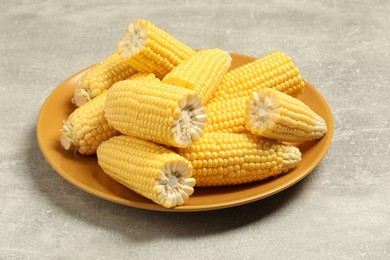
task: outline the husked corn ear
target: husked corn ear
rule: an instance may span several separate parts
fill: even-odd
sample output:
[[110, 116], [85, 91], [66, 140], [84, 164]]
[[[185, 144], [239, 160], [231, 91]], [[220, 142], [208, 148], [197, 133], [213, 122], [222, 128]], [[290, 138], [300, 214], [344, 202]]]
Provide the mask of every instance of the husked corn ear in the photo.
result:
[[103, 105], [106, 99], [106, 92], [105, 92], [87, 103], [79, 107], [70, 114], [61, 131], [60, 142], [64, 149], [77, 151], [81, 154], [85, 154], [86, 155], [95, 153], [98, 146], [105, 140], [106, 140], [119, 133], [115, 129], [110, 126], [104, 116]]
[[206, 119], [205, 109], [199, 95], [192, 90], [181, 87], [169, 85], [154, 81], [145, 82], [137, 81], [126, 81], [116, 83], [113, 87], [109, 89], [107, 99], [104, 106], [105, 116], [108, 121], [114, 128], [122, 133], [158, 143], [176, 147], [186, 147], [194, 141], [198, 140], [202, 134]]
[[301, 154], [298, 148], [275, 141], [250, 134], [240, 134], [216, 132], [205, 133], [199, 141], [194, 143], [188, 147], [183, 149], [179, 149], [179, 153], [191, 163], [193, 167], [193, 176], [196, 180], [196, 186], [219, 186], [243, 184], [261, 180], [287, 172], [294, 167], [301, 159]]
[[181, 156], [157, 144], [134, 137], [121, 135], [114, 137], [104, 142], [98, 147], [97, 152], [98, 163], [107, 175], [139, 194], [167, 208], [183, 205], [184, 203], [194, 191], [195, 179], [191, 178], [192, 170], [191, 164]]
[[164, 83], [175, 85], [195, 90], [200, 96], [206, 104], [220, 85], [223, 78], [230, 67], [232, 58], [230, 56], [227, 52], [216, 49], [209, 49], [197, 52], [195, 55], [184, 61], [166, 75], [162, 81]]
[[305, 104], [301, 101], [284, 93], [271, 89], [262, 89], [253, 94], [247, 103], [245, 120], [246, 124], [246, 128], [254, 134], [282, 141], [294, 142], [305, 141], [321, 138], [325, 134], [327, 129], [325, 121]]
[[121, 57], [132, 67], [142, 72], [151, 72], [161, 79], [175, 67], [184, 60], [192, 56], [196, 53], [194, 50], [159, 28], [147, 21], [139, 19], [133, 23], [129, 24], [122, 38], [117, 44], [117, 50]]
[[254, 61], [227, 72], [218, 90], [211, 101], [206, 104], [206, 109], [208, 114], [208, 118], [204, 132], [218, 131], [236, 133], [241, 133], [245, 131], [245, 114], [246, 102], [254, 91], [265, 88], [271, 88], [291, 95], [295, 95], [302, 91], [304, 84], [298, 70], [291, 61], [291, 58], [278, 51], [276, 51]]
[[82, 75], [77, 84], [72, 102], [77, 106], [80, 106], [86, 103], [90, 100], [96, 97], [101, 94], [106, 90], [111, 87], [112, 84], [119, 81], [124, 80], [138, 72], [131, 67], [122, 59], [118, 53], [114, 53], [106, 59], [95, 65]]
[[[100, 143], [119, 133], [114, 128], [109, 125], [104, 115], [104, 105], [107, 95], [106, 91], [87, 103], [79, 107], [74, 111], [71, 114], [63, 126], [60, 141], [64, 149], [77, 151], [81, 154], [94, 154]], [[151, 73], [137, 73], [129, 78], [128, 81], [140, 80], [141, 81], [160, 81]]]
[[291, 95], [299, 94], [305, 86], [299, 71], [292, 62], [290, 57], [278, 51], [274, 51], [263, 57], [259, 58], [254, 61], [229, 71], [225, 76], [219, 90], [215, 95], [216, 98], [220, 97], [224, 98], [239, 97], [249, 97], [250, 94], [262, 88], [273, 88]]

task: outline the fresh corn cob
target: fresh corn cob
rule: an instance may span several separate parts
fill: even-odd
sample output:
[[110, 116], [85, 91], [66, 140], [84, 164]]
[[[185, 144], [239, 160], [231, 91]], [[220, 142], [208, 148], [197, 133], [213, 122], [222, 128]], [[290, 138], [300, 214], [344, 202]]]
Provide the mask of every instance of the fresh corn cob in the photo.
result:
[[287, 172], [294, 167], [301, 159], [301, 154], [299, 148], [250, 134], [238, 134], [230, 133], [214, 132], [212, 133], [205, 133], [199, 141], [194, 143], [188, 147], [183, 149], [179, 149], [179, 153], [191, 163], [193, 167], [193, 176], [196, 180], [196, 186], [219, 186], [243, 184], [261, 180]]
[[108, 91], [107, 99], [104, 106], [105, 116], [109, 123], [116, 129], [122, 133], [158, 143], [175, 147], [186, 147], [194, 141], [198, 140], [202, 134], [206, 119], [205, 109], [201, 99], [195, 91], [181, 87], [155, 82], [127, 81], [129, 82], [118, 82], [111, 88]]
[[79, 80], [75, 89], [75, 93], [72, 101], [76, 106], [80, 106], [86, 103], [101, 94], [106, 90], [111, 87], [112, 84], [119, 81], [124, 80], [138, 72], [129, 66], [119, 55], [118, 53], [114, 53], [106, 59], [95, 65], [81, 76]]
[[[77, 151], [81, 154], [94, 154], [100, 143], [119, 133], [114, 128], [109, 125], [104, 115], [104, 111], [103, 106], [106, 100], [107, 92], [105, 92], [85, 104], [79, 107], [71, 113], [66, 122], [65, 122], [61, 131], [61, 136], [60, 141], [64, 149]], [[129, 80], [151, 81], [155, 80], [158, 81], [153, 74], [138, 73], [129, 78]]]
[[306, 141], [320, 138], [325, 134], [327, 129], [325, 121], [305, 104], [301, 101], [288, 95], [273, 89], [262, 89], [254, 93], [247, 103], [245, 120], [246, 124], [246, 128], [254, 134], [282, 141], [295, 142]]
[[184, 61], [166, 75], [162, 81], [164, 83], [183, 87], [195, 90], [199, 94], [206, 105], [207, 103], [219, 86], [224, 76], [230, 67], [232, 60], [229, 53], [216, 49], [210, 49], [208, 50], [203, 50], [196, 53], [195, 55]]
[[278, 51], [270, 53], [263, 57], [259, 58], [254, 61], [234, 69], [228, 72], [222, 81], [219, 91], [215, 95], [216, 98], [220, 97], [225, 98], [238, 97], [242, 96], [247, 97], [252, 93], [262, 88], [273, 88], [291, 95], [296, 95], [301, 92], [304, 86], [304, 83], [297, 68], [293, 64], [290, 57]]
[[291, 63], [291, 58], [285, 55], [280, 52], [276, 51], [254, 61], [232, 70], [226, 74], [219, 89], [212, 100], [205, 106], [208, 114], [208, 120], [205, 128], [205, 132], [220, 131], [224, 132], [241, 133], [245, 131], [245, 121], [244, 123], [245, 113], [246, 101], [254, 91], [264, 88], [272, 88], [291, 95], [296, 95], [300, 92], [304, 86], [304, 82], [299, 74], [299, 70]]
[[144, 140], [129, 136], [122, 136], [114, 137], [102, 143], [97, 150], [98, 163], [107, 175], [139, 194], [167, 208], [183, 205], [184, 203], [194, 191], [195, 179], [191, 178], [192, 170], [191, 164], [181, 156], [157, 144]]
[[138, 19], [133, 23], [129, 24], [122, 38], [117, 44], [117, 50], [121, 57], [132, 67], [142, 72], [151, 72], [161, 79], [175, 67], [184, 60], [192, 56], [196, 53], [194, 50], [159, 28], [155, 26], [151, 23], [142, 19]]
[[95, 153], [97, 148], [101, 142], [110, 138], [118, 133], [115, 129], [110, 126], [104, 116], [103, 106], [106, 99], [106, 92], [105, 92], [87, 103], [79, 107], [72, 112], [63, 126], [60, 141], [64, 149], [69, 150], [74, 150], [86, 155]]

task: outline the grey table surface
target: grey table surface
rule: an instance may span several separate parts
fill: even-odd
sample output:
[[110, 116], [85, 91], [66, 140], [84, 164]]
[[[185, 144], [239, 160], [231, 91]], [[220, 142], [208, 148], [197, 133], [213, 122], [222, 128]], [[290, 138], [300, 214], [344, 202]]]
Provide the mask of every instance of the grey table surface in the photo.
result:
[[[0, 91], [1, 95], [0, 132], [0, 259], [201, 259], [390, 259], [390, 172], [389, 168], [390, 136], [389, 120], [390, 78], [390, 1], [384, 1], [232, 1], [118, 1], [15, 1], [1, 0], [0, 5]], [[332, 145], [320, 164], [311, 174], [293, 187], [266, 199], [238, 207], [214, 211], [182, 214], [147, 211], [115, 204], [93, 196], [73, 186], [56, 173], [45, 160], [36, 141], [35, 125], [40, 108], [47, 97], [62, 81], [78, 71], [103, 59], [115, 50], [115, 45], [126, 25], [138, 18], [148, 19], [194, 48], [208, 48], [215, 47], [242, 54], [259, 57], [273, 50], [280, 50], [290, 55], [305, 79], [318, 89], [331, 108], [335, 123], [335, 131]]]

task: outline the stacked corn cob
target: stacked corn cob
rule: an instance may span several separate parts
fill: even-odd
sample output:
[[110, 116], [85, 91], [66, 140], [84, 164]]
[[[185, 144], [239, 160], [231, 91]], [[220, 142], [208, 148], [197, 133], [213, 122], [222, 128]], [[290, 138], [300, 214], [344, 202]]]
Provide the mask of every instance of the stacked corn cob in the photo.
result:
[[118, 53], [115, 53], [110, 56], [93, 67], [81, 76], [81, 77], [77, 83], [72, 101], [76, 106], [80, 106], [86, 103], [101, 94], [110, 87], [114, 83], [128, 78], [138, 72], [131, 67], [122, 59]]
[[250, 63], [229, 71], [231, 60], [229, 53], [216, 49], [204, 50], [196, 52], [167, 33], [149, 22], [140, 19], [129, 25], [117, 46], [117, 52], [85, 74], [80, 82], [89, 82], [93, 79], [104, 79], [107, 83], [83, 84], [89, 87], [77, 87], [74, 100], [92, 100], [73, 111], [62, 130], [61, 143], [65, 149], [74, 149], [83, 154], [97, 153], [98, 162], [106, 174], [136, 192], [167, 208], [183, 205], [193, 192], [193, 186], [214, 186], [235, 185], [257, 181], [288, 172], [301, 160], [301, 153], [297, 147], [283, 143], [281, 141], [298, 142], [320, 138], [327, 132], [324, 120], [294, 96], [303, 91], [304, 83], [299, 72], [289, 57], [280, 52], [273, 52]]

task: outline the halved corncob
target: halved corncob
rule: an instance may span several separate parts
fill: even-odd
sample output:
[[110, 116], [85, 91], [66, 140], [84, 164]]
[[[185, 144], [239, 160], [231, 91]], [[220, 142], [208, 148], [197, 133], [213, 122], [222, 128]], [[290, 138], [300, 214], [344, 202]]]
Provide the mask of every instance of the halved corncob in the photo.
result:
[[206, 119], [205, 109], [202, 100], [195, 91], [181, 87], [164, 84], [159, 82], [122, 81], [117, 83], [111, 88], [108, 91], [107, 99], [104, 106], [105, 116], [108, 121], [114, 128], [122, 133], [158, 143], [178, 147], [186, 147], [194, 141], [198, 140], [202, 134]]
[[104, 116], [103, 106], [106, 99], [106, 92], [105, 92], [87, 103], [79, 107], [71, 113], [61, 130], [61, 135], [60, 140], [61, 144], [65, 150], [73, 150], [86, 155], [95, 153], [97, 148], [101, 142], [119, 133], [115, 129], [110, 126]]
[[191, 178], [192, 170], [191, 164], [181, 156], [157, 144], [134, 137], [121, 135], [114, 137], [104, 142], [98, 147], [97, 152], [98, 162], [106, 174], [137, 193], [167, 208], [169, 208], [182, 205], [194, 191], [195, 179]]
[[194, 55], [196, 52], [192, 49], [169, 34], [147, 21], [139, 19], [133, 23], [129, 24], [122, 38], [117, 44], [117, 50], [121, 57], [132, 67], [142, 72], [151, 72], [161, 79], [175, 67], [183, 61]]
[[225, 76], [219, 89], [215, 95], [216, 98], [220, 97], [224, 98], [239, 97], [249, 97], [250, 94], [262, 88], [273, 88], [291, 95], [296, 95], [301, 92], [305, 85], [300, 75], [298, 68], [296, 68], [292, 62], [290, 57], [279, 51], [274, 51], [254, 61], [229, 71]]
[[301, 159], [301, 154], [299, 148], [250, 134], [240, 134], [216, 132], [205, 133], [199, 141], [194, 143], [188, 147], [183, 149], [179, 149], [179, 154], [191, 162], [193, 169], [193, 176], [196, 180], [196, 186], [217, 186], [234, 185], [252, 182], [261, 180], [287, 172], [294, 167]]
[[195, 55], [184, 61], [166, 75], [162, 81], [164, 83], [183, 87], [195, 90], [200, 95], [204, 102], [206, 104], [220, 85], [223, 78], [230, 67], [232, 58], [227, 52], [216, 49], [209, 49], [197, 52]]
[[[77, 151], [81, 154], [94, 154], [100, 143], [119, 133], [114, 128], [109, 125], [104, 115], [104, 111], [103, 106], [106, 100], [107, 92], [106, 90], [105, 92], [87, 103], [79, 107], [71, 113], [61, 129], [61, 134], [60, 141], [64, 149]], [[130, 77], [128, 81], [140, 80], [141, 81], [154, 81], [152, 80], [160, 81], [152, 74], [138, 73]]]
[[80, 106], [84, 104], [101, 94], [110, 87], [114, 83], [119, 81], [124, 80], [138, 72], [131, 67], [122, 59], [118, 53], [114, 53], [106, 59], [95, 65], [82, 75], [77, 84], [72, 102], [77, 106]]
[[272, 88], [291, 95], [296, 95], [300, 92], [304, 86], [304, 82], [299, 74], [299, 70], [291, 63], [291, 58], [280, 52], [276, 51], [254, 61], [232, 70], [226, 74], [219, 89], [212, 100], [206, 104], [206, 108], [208, 115], [208, 120], [205, 128], [205, 132], [219, 131], [237, 133], [242, 133], [245, 129], [245, 124], [244, 120], [245, 114], [246, 101], [254, 91], [264, 88]]
[[306, 141], [320, 138], [325, 134], [327, 129], [325, 121], [304, 103], [297, 99], [288, 95], [273, 89], [262, 89], [253, 93], [247, 103], [245, 120], [246, 124], [246, 128], [254, 134], [282, 141], [295, 142]]

